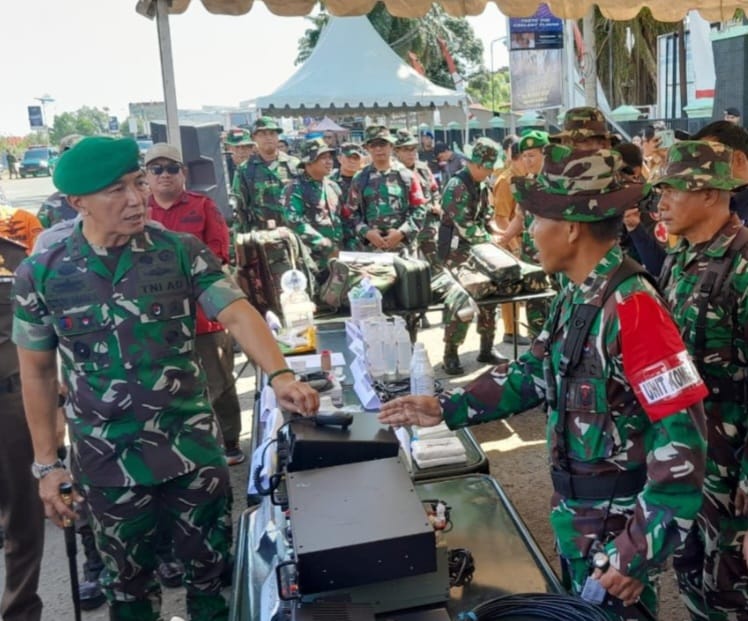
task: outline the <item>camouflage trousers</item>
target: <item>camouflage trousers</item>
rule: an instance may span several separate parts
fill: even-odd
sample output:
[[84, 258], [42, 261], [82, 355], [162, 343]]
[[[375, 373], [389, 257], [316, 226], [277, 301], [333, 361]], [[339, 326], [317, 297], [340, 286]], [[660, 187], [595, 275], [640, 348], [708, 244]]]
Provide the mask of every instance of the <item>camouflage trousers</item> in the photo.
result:
[[[562, 572], [562, 582], [567, 591], [576, 596], [581, 595], [586, 579], [592, 572], [588, 559], [571, 559], [561, 556], [560, 560]], [[658, 597], [658, 581], [656, 577], [647, 581], [640, 597], [640, 606], [644, 606], [656, 617]], [[612, 621], [618, 621], [629, 618], [630, 608], [624, 607], [621, 601], [614, 596], [608, 595], [602, 605], [605, 613]], [[630, 615], [636, 618], [643, 618], [638, 616]]]
[[98, 547], [105, 565], [102, 585], [110, 605], [110, 620], [115, 621], [160, 621], [161, 591], [154, 573], [157, 565], [156, 538], [158, 522], [166, 518], [173, 539], [175, 556], [184, 563], [184, 579], [188, 614], [191, 621], [225, 621], [228, 617], [228, 607], [221, 593], [222, 577], [228, 563], [231, 543], [231, 522], [227, 511], [231, 492], [227, 466], [206, 466], [156, 486], [112, 487], [86, 487], [85, 492]]
[[748, 529], [748, 517], [734, 518], [734, 506], [730, 494], [716, 496], [706, 489], [709, 483], [707, 479], [705, 483], [704, 502], [699, 515], [684, 545], [675, 553], [673, 564], [676, 573], [681, 599], [688, 609], [692, 619], [715, 621], [748, 621], [748, 569], [741, 550], [742, 539]]
[[[448, 312], [445, 308], [444, 315], [444, 320], [445, 328], [443, 341], [458, 347], [464, 343], [470, 323], [461, 321], [455, 315], [448, 319]], [[478, 334], [492, 340], [496, 330], [496, 304], [486, 304], [488, 305], [479, 306], [477, 324], [477, 330]]]
[[437, 270], [443, 263], [438, 256], [437, 249], [437, 239], [440, 222], [440, 216], [436, 214], [430, 213], [427, 215], [422, 228], [416, 236], [417, 245], [420, 256], [429, 262], [432, 267], [432, 273], [436, 273]]

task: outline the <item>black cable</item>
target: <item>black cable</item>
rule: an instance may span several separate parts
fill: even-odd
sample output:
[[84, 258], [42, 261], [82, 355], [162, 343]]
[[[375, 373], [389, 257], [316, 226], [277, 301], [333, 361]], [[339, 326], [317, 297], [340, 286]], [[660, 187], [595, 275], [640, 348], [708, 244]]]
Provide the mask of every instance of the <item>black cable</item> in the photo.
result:
[[280, 483], [281, 475], [276, 473], [269, 476], [269, 486], [265, 487], [262, 480], [262, 470], [265, 465], [265, 460], [268, 448], [273, 444], [277, 444], [277, 438], [272, 438], [264, 447], [259, 465], [255, 469], [253, 476], [255, 487], [259, 495], [268, 496], [273, 493]]
[[515, 619], [525, 615], [528, 619], [542, 619], [546, 621], [608, 621], [604, 609], [574, 596], [562, 594], [542, 593], [524, 593], [503, 596], [481, 603], [470, 611], [461, 613], [457, 617], [457, 621], [497, 621], [503, 619]]
[[459, 587], [471, 583], [475, 569], [474, 559], [470, 551], [465, 548], [458, 548], [448, 550], [448, 560], [450, 583], [450, 587]]

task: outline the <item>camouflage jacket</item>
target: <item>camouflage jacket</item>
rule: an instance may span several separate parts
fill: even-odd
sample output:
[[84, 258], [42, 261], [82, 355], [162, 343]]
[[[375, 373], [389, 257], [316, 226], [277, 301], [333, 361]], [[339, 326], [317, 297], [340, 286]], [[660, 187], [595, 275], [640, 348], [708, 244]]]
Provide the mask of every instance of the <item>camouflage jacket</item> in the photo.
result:
[[328, 178], [318, 182], [305, 174], [286, 187], [284, 197], [284, 204], [290, 228], [298, 235], [301, 241], [309, 250], [319, 269], [326, 269], [330, 256], [344, 246], [344, 232], [340, 213], [342, 206], [340, 201], [341, 193], [340, 187]]
[[448, 181], [442, 200], [443, 222], [453, 224], [453, 234], [458, 240], [456, 246], [453, 237], [452, 248], [447, 258], [447, 262], [456, 266], [463, 262], [469, 255], [471, 246], [478, 243], [491, 242], [491, 237], [487, 230], [487, 225], [493, 214], [487, 199], [487, 192], [483, 184], [477, 184], [470, 175], [467, 168], [463, 168]]
[[350, 188], [353, 177], [342, 176], [340, 169], [335, 169], [328, 178], [337, 183], [341, 190], [341, 202], [344, 206], [347, 202]]
[[55, 192], [44, 201], [37, 214], [39, 220], [44, 228], [47, 229], [63, 221], [74, 219], [77, 215], [75, 209], [69, 204], [65, 195], [59, 192]]
[[[567, 412], [563, 429], [566, 460], [561, 460], [557, 426], [559, 419], [560, 360], [573, 309], [582, 302], [599, 306], [608, 278], [623, 260], [619, 246], [613, 247], [579, 287], [570, 282], [555, 299], [547, 323], [532, 347], [516, 361], [499, 365], [466, 386], [440, 397], [446, 423], [453, 429], [504, 417], [547, 403], [547, 440], [552, 466], [580, 475], [596, 475], [646, 468], [646, 483], [638, 495], [599, 501], [565, 498], [556, 492], [553, 497], [551, 519], [560, 553], [571, 560], [585, 558], [594, 539], [602, 538], [614, 567], [625, 574], [641, 579], [661, 564], [684, 539], [700, 507], [705, 455], [704, 422], [700, 399], [706, 392], [669, 315], [651, 285], [638, 275], [623, 281], [594, 318], [578, 369], [569, 382]], [[670, 373], [677, 373], [681, 384], [669, 381]]]
[[403, 233], [407, 242], [412, 242], [422, 227], [426, 212], [426, 201], [418, 177], [397, 162], [393, 162], [390, 168], [384, 172], [380, 172], [372, 165], [368, 165], [354, 176], [348, 196], [348, 207], [355, 232], [363, 240], [370, 229], [387, 230], [393, 228]]
[[66, 414], [75, 446], [74, 468], [79, 482], [85, 485], [117, 487], [155, 484], [183, 475], [199, 467], [224, 463], [217, 423], [207, 396], [205, 377], [194, 350], [196, 303], [212, 318], [243, 294], [224, 276], [216, 256], [193, 235], [171, 232], [148, 225], [122, 248], [113, 274], [97, 251], [86, 241], [79, 224], [68, 238], [53, 245], [47, 252], [30, 256], [16, 271], [13, 339], [19, 347], [40, 351], [58, 350], [62, 365], [62, 375], [70, 393]]
[[26, 248], [20, 243], [0, 236], [0, 380], [5, 380], [11, 376], [19, 373], [19, 364], [15, 346], [11, 339], [13, 314], [11, 292], [14, 280], [14, 271], [26, 257]]
[[[710, 487], [715, 494], [723, 493], [727, 496], [735, 490], [738, 484], [748, 494], [748, 420], [745, 397], [748, 379], [748, 250], [736, 255], [719, 294], [710, 297], [705, 318], [705, 348], [700, 356], [697, 352], [697, 318], [699, 314], [701, 277], [712, 259], [723, 257], [741, 226], [739, 218], [733, 214], [727, 224], [707, 243], [692, 246], [684, 239], [667, 252], [675, 256], [664, 291], [685, 342], [710, 390], [704, 404], [707, 418], [709, 452], [706, 487]], [[744, 398], [737, 400], [730, 394], [734, 390], [741, 392]]]
[[275, 160], [268, 162], [259, 155], [255, 155], [239, 166], [234, 176], [232, 191], [240, 197], [238, 219], [241, 232], [268, 228], [268, 220], [274, 220], [277, 227], [284, 225], [286, 220], [282, 204], [284, 189], [298, 174], [298, 159], [281, 152]]

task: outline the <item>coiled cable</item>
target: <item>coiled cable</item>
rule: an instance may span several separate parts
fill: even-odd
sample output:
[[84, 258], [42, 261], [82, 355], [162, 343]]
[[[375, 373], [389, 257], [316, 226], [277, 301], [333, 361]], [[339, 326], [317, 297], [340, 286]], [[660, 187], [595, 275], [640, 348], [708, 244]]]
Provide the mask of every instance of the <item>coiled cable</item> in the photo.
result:
[[461, 613], [457, 617], [457, 621], [498, 621], [502, 619], [516, 619], [521, 617], [528, 620], [536, 619], [546, 621], [609, 621], [602, 608], [570, 595], [546, 593], [523, 593], [503, 596], [481, 603], [470, 611]]

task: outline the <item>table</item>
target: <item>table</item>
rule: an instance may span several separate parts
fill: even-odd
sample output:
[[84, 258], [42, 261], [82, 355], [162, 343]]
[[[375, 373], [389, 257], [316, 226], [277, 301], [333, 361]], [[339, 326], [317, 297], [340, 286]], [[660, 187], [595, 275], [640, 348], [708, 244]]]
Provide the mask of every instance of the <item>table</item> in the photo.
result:
[[[415, 481], [420, 481], [472, 473], [489, 473], [488, 459], [473, 435], [468, 429], [459, 429], [455, 433], [465, 447], [467, 458], [466, 463], [440, 466], [425, 469], [421, 469], [414, 463], [412, 467], [412, 476]], [[348, 350], [346, 341], [345, 324], [339, 320], [322, 323], [318, 326], [317, 343], [318, 352], [324, 349], [342, 352], [346, 361], [343, 391], [343, 396], [345, 404], [359, 404], [359, 400], [352, 387], [353, 379], [350, 368], [353, 356]], [[259, 446], [264, 438], [263, 430], [260, 420], [260, 394], [256, 394], [254, 409], [252, 434], [251, 439], [251, 454]], [[375, 413], [365, 413], [361, 416], [374, 417]], [[259, 387], [264, 383], [260, 374]], [[376, 423], [377, 428], [386, 428]]]
[[[499, 484], [488, 475], [471, 474], [454, 478], [419, 482], [415, 488], [421, 499], [439, 498], [446, 501], [452, 508], [453, 529], [444, 536], [450, 549], [464, 547], [471, 551], [475, 564], [474, 580], [465, 586], [451, 589], [447, 608], [453, 620], [459, 612], [469, 610], [482, 601], [510, 593], [543, 592], [564, 593], [562, 585]], [[233, 590], [229, 621], [268, 621], [262, 618], [260, 601], [263, 584], [279, 558], [285, 555], [285, 546], [280, 537], [273, 543], [265, 539], [257, 550], [253, 536], [254, 523], [260, 514], [255, 508], [244, 511], [239, 521]], [[401, 616], [388, 614], [387, 619], [398, 621]]]

